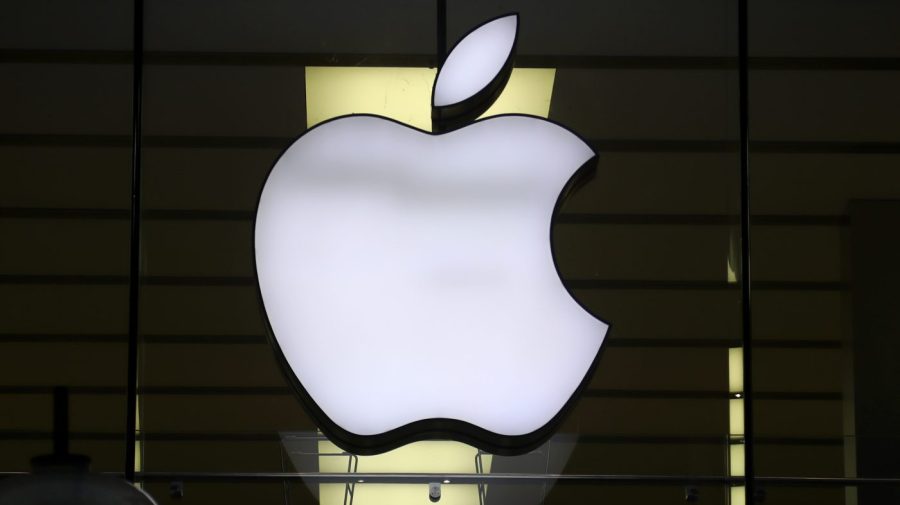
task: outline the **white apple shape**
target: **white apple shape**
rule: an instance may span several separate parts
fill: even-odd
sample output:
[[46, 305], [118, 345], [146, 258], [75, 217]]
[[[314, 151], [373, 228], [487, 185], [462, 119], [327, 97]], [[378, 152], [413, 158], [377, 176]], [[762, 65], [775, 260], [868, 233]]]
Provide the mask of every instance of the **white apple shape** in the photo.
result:
[[304, 399], [338, 444], [357, 452], [378, 452], [418, 438], [453, 437], [501, 452], [536, 443], [528, 437], [547, 428], [585, 383], [609, 326], [588, 313], [572, 297], [559, 278], [550, 244], [551, 223], [561, 192], [580, 168], [595, 161], [595, 153], [579, 137], [553, 122], [525, 115], [502, 115], [481, 120], [442, 134], [431, 134], [376, 115], [349, 115], [319, 124], [295, 141], [278, 159], [262, 189], [255, 222], [255, 260], [260, 291], [272, 336]]

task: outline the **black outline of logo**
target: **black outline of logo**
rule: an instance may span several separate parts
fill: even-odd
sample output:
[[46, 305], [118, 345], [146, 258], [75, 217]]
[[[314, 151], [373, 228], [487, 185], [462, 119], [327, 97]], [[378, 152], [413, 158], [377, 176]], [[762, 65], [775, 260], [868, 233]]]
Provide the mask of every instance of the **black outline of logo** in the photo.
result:
[[[444, 418], [433, 418], [416, 421], [382, 433], [373, 435], [359, 435], [342, 428], [328, 417], [302, 385], [284, 355], [268, 320], [257, 271], [255, 244], [257, 216], [255, 212], [252, 232], [253, 264], [256, 289], [268, 338], [283, 372], [312, 419], [331, 441], [348, 452], [360, 455], [378, 454], [421, 440], [454, 440], [472, 445], [489, 453], [508, 456], [524, 454], [542, 445], [557, 429], [568, 415], [591, 380], [606, 346], [601, 345], [582, 381], [559, 411], [543, 426], [527, 434], [513, 436], [496, 433], [461, 420]], [[308, 133], [330, 122], [353, 117], [367, 116], [389, 121], [426, 135], [439, 136], [461, 126], [508, 116], [525, 117], [552, 123], [568, 131], [587, 144], [581, 136], [565, 126], [552, 120], [526, 114], [501, 114], [476, 121], [472, 120], [488, 109], [502, 91], [508, 80], [512, 69], [513, 55], [512, 50], [504, 66], [489, 85], [471, 98], [447, 107], [456, 108], [448, 112], [435, 112], [432, 96], [433, 117], [436, 132], [428, 132], [386, 117], [372, 114], [353, 114], [336, 117], [317, 124], [294, 139], [278, 156], [266, 176], [266, 181], [286, 151]], [[557, 219], [563, 200], [595, 176], [598, 155], [594, 153], [569, 179], [558, 196], [552, 213], [548, 238], [550, 242], [552, 260], [561, 283], [572, 298], [583, 310], [608, 326], [605, 338], [609, 337], [612, 326], [587, 308], [562, 281], [556, 259], [556, 250], [552, 239]], [[464, 103], [478, 111], [473, 117], [471, 112], [459, 112], [458, 105]], [[506, 14], [489, 20], [474, 28], [459, 40], [486, 24], [511, 14]], [[264, 182], [257, 199], [257, 213], [264, 188]]]

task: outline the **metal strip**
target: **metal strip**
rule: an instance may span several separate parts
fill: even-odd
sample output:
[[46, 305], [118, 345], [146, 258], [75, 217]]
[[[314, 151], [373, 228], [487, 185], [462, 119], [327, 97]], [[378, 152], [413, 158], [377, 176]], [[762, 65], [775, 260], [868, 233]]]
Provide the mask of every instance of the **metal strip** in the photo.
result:
[[[430, 482], [449, 480], [448, 485], [463, 485], [501, 483], [509, 484], [554, 482], [560, 484], [591, 485], [616, 484], [633, 485], [667, 485], [674, 486], [686, 484], [727, 485], [745, 485], [745, 479], [740, 477], [675, 475], [608, 475], [564, 474], [453, 474], [319, 473], [267, 473], [139, 472], [135, 476], [137, 480], [143, 482], [193, 481], [230, 483], [257, 482], [306, 481], [313, 483], [344, 483], [364, 481], [373, 484], [426, 484]], [[774, 486], [825, 487], [864, 486], [900, 486], [900, 478], [778, 477], [763, 477], [754, 477], [757, 484]], [[0, 472], [0, 479], [25, 475], [27, 472]], [[105, 475], [122, 476], [117, 472], [106, 472]]]
[[749, 137], [749, 88], [748, 23], [748, 0], [738, 0], [739, 98], [740, 165], [741, 241], [740, 259], [741, 289], [742, 344], [744, 409], [745, 485], [745, 504], [755, 504], [756, 493], [754, 455], [753, 405], [752, 358], [751, 265], [750, 251], [751, 225], [749, 155], [750, 144]]
[[[623, 279], [563, 278], [563, 282], [569, 289], [578, 290], [658, 290], [681, 291], [730, 291], [739, 289], [737, 285], [724, 281], [702, 280]], [[70, 285], [93, 286], [118, 286], [131, 285], [130, 276], [118, 275], [86, 275], [44, 274], [0, 275], [0, 285]], [[142, 283], [146, 286], [196, 287], [246, 287], [255, 286], [255, 279], [251, 276], [154, 276], [143, 276]], [[752, 284], [753, 289], [771, 291], [813, 291], [836, 292], [849, 290], [849, 284], [845, 282], [821, 281], [788, 281], [757, 281]]]
[[[739, 216], [727, 214], [664, 214], [561, 212], [556, 219], [556, 224], [579, 225], [628, 225], [703, 226], [731, 226], [739, 223]], [[125, 209], [46, 207], [0, 207], [0, 218], [13, 219], [69, 219], [122, 220], [130, 218], [129, 210]], [[142, 220], [167, 221], [252, 221], [255, 214], [253, 210], [200, 209], [159, 209], [143, 209]], [[752, 223], [756, 226], [802, 226], [841, 227], [849, 225], [849, 215], [814, 215], [771, 214], [753, 216]]]
[[128, 302], [129, 306], [128, 324], [127, 377], [125, 439], [125, 479], [134, 483], [135, 475], [135, 467], [137, 406], [138, 350], [140, 275], [141, 253], [141, 148], [143, 40], [143, 0], [134, 0], [133, 9], [133, 65], [132, 128], [132, 166], [130, 256], [128, 286]]
[[[737, 142], [728, 140], [683, 140], [652, 138], [641, 139], [594, 138], [586, 140], [595, 150], [606, 152], [650, 154], [657, 153], [735, 153], [739, 151]], [[143, 146], [150, 148], [221, 149], [251, 149], [272, 150], [274, 155], [293, 141], [293, 137], [267, 136], [162, 135], [147, 135], [142, 140]], [[786, 140], [782, 141], [753, 141], [750, 146], [759, 153], [787, 154], [900, 154], [900, 142], [872, 141], [843, 141], [821, 140], [797, 141]], [[127, 147], [131, 145], [129, 135], [57, 134], [0, 134], [0, 145], [15, 146], [50, 146], [83, 148], [100, 147]]]
[[[241, 66], [384, 66], [425, 67], [433, 64], [432, 56], [424, 53], [390, 54], [338, 53], [235, 52], [169, 51], [145, 51], [143, 59], [147, 65]], [[700, 70], [734, 69], [736, 65], [733, 56], [690, 56], [668, 55], [660, 56], [584, 55], [524, 55], [517, 56], [518, 65], [524, 67], [582, 68], [595, 69], [667, 69]], [[882, 57], [791, 57], [754, 57], [749, 59], [749, 68], [774, 71], [900, 71], [900, 58]], [[129, 51], [117, 50], [59, 49], [9, 49], [0, 49], [0, 63], [13, 63], [115, 65], [129, 65], [132, 60]]]
[[436, 0], [436, 67], [442, 66], [447, 54], [447, 4], [446, 0]]
[[[143, 386], [136, 389], [139, 395], [166, 396], [292, 396], [294, 391], [284, 386]], [[720, 391], [648, 389], [585, 389], [582, 398], [613, 399], [640, 399], [663, 400], [683, 399], [706, 400], [725, 400], [735, 397], [731, 393]], [[841, 401], [842, 393], [836, 392], [794, 391], [757, 392], [756, 398], [761, 399], [779, 401]], [[18, 385], [14, 386], [0, 386], [0, 395], [31, 395], [51, 393], [53, 388], [49, 386], [31, 385]], [[128, 391], [118, 386], [76, 386], [70, 388], [71, 394], [88, 395], [119, 395]]]
[[196, 472], [175, 473], [161, 472], [144, 472], [138, 474], [138, 479], [145, 482], [178, 480], [189, 481], [213, 481], [244, 482], [277, 481], [289, 480], [316, 483], [334, 483], [343, 484], [363, 481], [368, 484], [423, 484], [448, 481], [450, 485], [455, 484], [511, 484], [553, 482], [557, 484], [632, 484], [655, 485], [710, 484], [728, 484], [739, 485], [744, 482], [744, 478], [723, 476], [655, 475], [608, 475], [497, 473], [483, 474], [472, 473], [462, 474], [400, 473], [326, 473], [312, 472], [290, 473], [230, 473]]

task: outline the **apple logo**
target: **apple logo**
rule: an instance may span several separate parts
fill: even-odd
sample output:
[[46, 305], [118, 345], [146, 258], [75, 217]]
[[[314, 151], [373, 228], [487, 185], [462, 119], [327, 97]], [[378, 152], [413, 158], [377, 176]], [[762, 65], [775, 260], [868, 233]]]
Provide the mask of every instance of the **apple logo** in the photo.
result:
[[496, 454], [520, 454], [537, 447], [551, 435], [593, 374], [609, 326], [586, 311], [571, 295], [559, 277], [550, 240], [552, 220], [566, 194], [595, 171], [596, 153], [575, 134], [550, 120], [513, 113], [476, 120], [499, 95], [510, 75], [519, 17], [514, 14], [493, 19], [474, 29], [455, 46], [436, 76], [432, 102], [434, 134], [382, 117], [357, 113], [317, 124], [292, 143], [274, 164], [260, 194], [254, 228], [255, 264], [259, 290], [275, 351], [304, 405], [325, 434], [341, 447], [355, 454], [377, 454], [419, 439], [456, 439]]

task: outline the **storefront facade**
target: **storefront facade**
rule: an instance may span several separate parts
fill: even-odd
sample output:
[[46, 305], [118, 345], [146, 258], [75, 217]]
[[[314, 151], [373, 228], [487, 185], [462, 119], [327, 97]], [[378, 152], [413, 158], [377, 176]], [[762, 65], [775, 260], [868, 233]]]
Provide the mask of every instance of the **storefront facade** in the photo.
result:
[[[59, 384], [70, 387], [72, 449], [91, 457], [95, 471], [130, 472], [159, 503], [342, 503], [351, 483], [355, 503], [425, 503], [429, 481], [440, 478], [444, 503], [505, 502], [744, 503], [748, 485], [764, 503], [887, 504], [900, 495], [897, 427], [900, 422], [900, 319], [897, 315], [900, 243], [893, 231], [900, 219], [900, 49], [900, 5], [889, 2], [733, 1], [414, 2], [176, 2], [164, 0], [124, 1], [61, 2], [48, 0], [8, 6], [0, 24], [0, 346], [0, 472], [26, 472], [30, 457], [50, 450], [51, 389]], [[425, 442], [389, 461], [350, 457], [321, 437], [286, 378], [270, 343], [254, 270], [253, 226], [260, 190], [278, 156], [307, 129], [341, 114], [367, 111], [427, 129], [429, 96], [439, 54], [475, 25], [514, 10], [521, 18], [513, 73], [500, 112], [527, 112], [567, 126], [599, 153], [594, 177], [563, 201], [551, 237], [561, 278], [578, 302], [611, 324], [601, 357], [587, 388], [550, 442], [526, 456], [495, 457], [452, 442]], [[135, 402], [133, 466], [128, 461], [128, 400]], [[133, 174], [140, 174], [139, 213], [132, 215]], [[492, 381], [491, 366], [470, 364], [470, 373]], [[139, 223], [139, 257], [132, 253], [134, 223]], [[339, 349], [322, 361], [345, 366]], [[321, 474], [360, 474], [325, 482]]]

